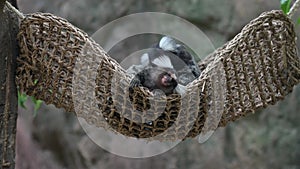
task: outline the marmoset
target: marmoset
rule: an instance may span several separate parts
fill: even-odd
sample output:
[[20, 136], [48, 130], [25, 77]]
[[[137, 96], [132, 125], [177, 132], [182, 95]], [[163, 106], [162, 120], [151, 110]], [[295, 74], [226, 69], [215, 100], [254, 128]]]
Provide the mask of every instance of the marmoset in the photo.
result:
[[193, 75], [193, 79], [199, 77], [201, 73], [194, 59], [190, 53], [186, 49], [183, 45], [179, 44], [173, 39], [169, 37], [165, 36], [160, 41], [158, 44], [153, 45], [153, 49], [146, 53], [142, 55], [141, 60], [141, 65], [143, 65], [143, 70], [137, 73], [131, 81], [130, 84], [130, 89], [141, 86], [147, 87], [151, 91], [157, 89], [161, 90], [167, 95], [175, 93], [182, 95], [186, 92], [186, 87], [180, 84], [179, 83], [177, 77], [177, 72], [174, 67], [175, 64], [171, 63], [179, 59], [183, 61]]
[[[172, 94], [173, 93], [184, 94], [185, 90], [185, 86], [178, 84], [177, 79], [176, 71], [171, 64], [169, 57], [165, 55], [164, 55], [160, 57], [159, 57], [152, 62], [152, 63], [157, 66], [149, 66], [137, 74], [135, 76], [131, 81], [130, 86], [131, 88], [135, 87], [142, 86], [146, 87], [151, 91], [155, 89], [159, 89], [163, 91], [166, 95]], [[146, 56], [148, 55], [144, 55], [144, 57]]]

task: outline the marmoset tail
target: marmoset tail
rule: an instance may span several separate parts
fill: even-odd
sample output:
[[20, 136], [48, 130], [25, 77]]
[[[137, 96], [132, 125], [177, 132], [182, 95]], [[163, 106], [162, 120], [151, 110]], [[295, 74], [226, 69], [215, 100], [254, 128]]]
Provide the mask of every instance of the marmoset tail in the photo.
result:
[[156, 46], [158, 48], [162, 49], [162, 50], [170, 52], [179, 57], [189, 68], [195, 77], [196, 78], [198, 78], [199, 77], [201, 73], [197, 63], [196, 62], [193, 56], [191, 55], [183, 44], [175, 43], [177, 42], [173, 39], [167, 36], [163, 36], [160, 41]]

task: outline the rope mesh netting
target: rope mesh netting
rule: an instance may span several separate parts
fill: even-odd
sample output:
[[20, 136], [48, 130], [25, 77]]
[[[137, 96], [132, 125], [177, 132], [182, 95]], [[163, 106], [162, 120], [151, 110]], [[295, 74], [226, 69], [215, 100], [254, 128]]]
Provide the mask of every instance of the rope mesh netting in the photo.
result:
[[175, 94], [154, 98], [146, 88], [138, 88], [132, 93], [127, 90], [131, 79], [124, 69], [84, 32], [74, 26], [64, 19], [51, 14], [37, 13], [27, 15], [21, 20], [19, 37], [20, 51], [20, 56], [18, 60], [17, 77], [16, 81], [21, 91], [40, 100], [71, 112], [76, 112], [77, 116], [83, 118], [90, 124], [95, 126], [113, 130], [124, 135], [139, 138], [152, 138], [156, 140], [172, 140], [183, 139], [187, 137], [194, 137], [204, 131], [212, 130], [253, 112], [260, 108], [273, 104], [282, 99], [293, 90], [293, 86], [299, 84], [300, 74], [300, 60], [297, 54], [296, 37], [293, 23], [287, 16], [280, 11], [270, 11], [262, 14], [244, 27], [238, 35], [198, 63], [202, 73], [200, 77], [187, 85], [187, 91], [183, 96]]

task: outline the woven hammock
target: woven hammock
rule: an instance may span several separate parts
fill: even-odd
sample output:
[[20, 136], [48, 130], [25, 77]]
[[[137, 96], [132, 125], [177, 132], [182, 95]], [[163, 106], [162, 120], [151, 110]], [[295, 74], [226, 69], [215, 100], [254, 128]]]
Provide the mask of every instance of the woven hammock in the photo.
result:
[[298, 84], [300, 79], [300, 60], [297, 54], [295, 29], [292, 20], [280, 11], [270, 11], [262, 14], [248, 24], [230, 41], [212, 53], [199, 63], [202, 73], [200, 77], [187, 85], [187, 93], [182, 96], [176, 94], [154, 98], [146, 88], [138, 88], [133, 92], [127, 91], [131, 78], [124, 69], [84, 32], [71, 24], [64, 19], [51, 14], [37, 13], [27, 15], [21, 20], [19, 36], [20, 56], [18, 60], [17, 77], [16, 81], [20, 91], [43, 101], [48, 104], [53, 104], [57, 107], [72, 112], [76, 112], [77, 116], [86, 120], [89, 124], [117, 132], [126, 136], [165, 141], [172, 141], [196, 136], [201, 133], [215, 129], [237, 119], [273, 104], [282, 99], [292, 91], [294, 86]]

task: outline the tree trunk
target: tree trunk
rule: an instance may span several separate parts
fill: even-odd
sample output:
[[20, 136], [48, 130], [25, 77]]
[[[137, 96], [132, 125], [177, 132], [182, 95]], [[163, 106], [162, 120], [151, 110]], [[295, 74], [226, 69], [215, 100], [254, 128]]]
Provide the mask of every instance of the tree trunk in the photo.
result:
[[[18, 54], [18, 47], [16, 38], [18, 31], [18, 20], [17, 16], [13, 13], [7, 10], [5, 6], [5, 0], [0, 0], [0, 64], [0, 161], [0, 168], [7, 169], [11, 169], [15, 168], [15, 147], [16, 131], [17, 109], [18, 104], [17, 97], [17, 92], [15, 82], [16, 58]], [[16, 4], [15, 0], [11, 4]]]

